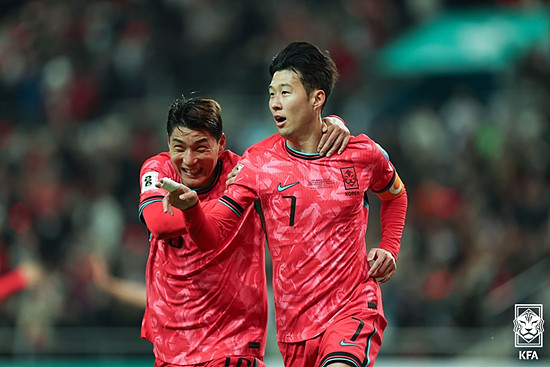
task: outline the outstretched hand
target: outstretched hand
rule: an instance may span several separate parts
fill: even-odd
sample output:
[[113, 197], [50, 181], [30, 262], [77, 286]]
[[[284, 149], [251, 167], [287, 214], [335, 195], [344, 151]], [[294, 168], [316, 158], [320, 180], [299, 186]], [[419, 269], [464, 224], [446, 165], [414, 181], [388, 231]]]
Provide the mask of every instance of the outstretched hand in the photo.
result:
[[[187, 209], [195, 205], [198, 201], [198, 197], [197, 193], [186, 186], [181, 184], [180, 184], [172, 191], [167, 193], [163, 199], [163, 209], [165, 213], [168, 212], [173, 215], [172, 207], [179, 208], [177, 209], [183, 210]], [[159, 183], [155, 185], [160, 188], [164, 182], [164, 178], [162, 178]]]
[[388, 251], [383, 249], [377, 248], [372, 248], [368, 254], [367, 259], [371, 264], [369, 272], [369, 276], [377, 279], [380, 283], [384, 283], [388, 281], [394, 274], [396, 270], [396, 262], [392, 254]]

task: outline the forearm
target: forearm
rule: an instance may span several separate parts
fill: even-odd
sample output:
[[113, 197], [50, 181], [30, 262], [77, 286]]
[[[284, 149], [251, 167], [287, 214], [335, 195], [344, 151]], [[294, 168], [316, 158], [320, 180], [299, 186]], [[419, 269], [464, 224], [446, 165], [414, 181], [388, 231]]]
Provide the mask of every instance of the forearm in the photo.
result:
[[402, 195], [394, 199], [382, 201], [380, 214], [381, 220], [381, 242], [379, 248], [387, 250], [397, 259], [400, 247], [401, 239], [405, 222], [408, 203], [408, 198], [405, 190]]
[[188, 233], [200, 250], [205, 251], [211, 250], [216, 248], [227, 241], [237, 228], [237, 225], [240, 221], [240, 217], [236, 215], [228, 208], [219, 202], [206, 213], [203, 207], [199, 203], [188, 209], [182, 211], [186, 227], [189, 228]]
[[189, 229], [188, 234], [192, 237], [193, 241], [201, 251], [206, 251], [214, 249], [220, 241], [221, 235], [218, 230], [218, 229], [212, 222], [207, 220], [206, 216], [200, 204], [198, 203], [190, 208], [182, 211], [185, 224]]
[[143, 218], [148, 229], [157, 239], [164, 239], [181, 236], [187, 233], [187, 229], [182, 211], [178, 210], [174, 210], [174, 215], [163, 212], [162, 202], [155, 202], [146, 206], [143, 210]]

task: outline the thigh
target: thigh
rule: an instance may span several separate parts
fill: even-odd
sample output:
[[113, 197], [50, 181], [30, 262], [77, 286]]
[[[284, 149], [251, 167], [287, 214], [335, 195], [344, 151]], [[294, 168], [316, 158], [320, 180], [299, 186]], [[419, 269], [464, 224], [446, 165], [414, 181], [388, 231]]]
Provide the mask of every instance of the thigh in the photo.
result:
[[387, 324], [383, 315], [375, 310], [369, 309], [356, 315], [342, 319], [329, 327], [325, 332], [319, 347], [319, 357], [315, 365], [321, 367], [337, 362], [347, 364], [351, 366], [362, 367], [372, 366], [377, 356], [382, 343], [383, 333]]

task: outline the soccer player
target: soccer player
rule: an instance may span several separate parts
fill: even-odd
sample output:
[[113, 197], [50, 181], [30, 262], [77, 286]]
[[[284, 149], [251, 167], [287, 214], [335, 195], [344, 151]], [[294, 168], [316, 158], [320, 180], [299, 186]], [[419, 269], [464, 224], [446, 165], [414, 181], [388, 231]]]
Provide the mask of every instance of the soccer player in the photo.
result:
[[[189, 236], [180, 211], [173, 216], [164, 212], [162, 200], [167, 191], [156, 186], [160, 179], [168, 178], [191, 187], [202, 201], [220, 198], [226, 188], [226, 179], [241, 157], [225, 149], [226, 140], [223, 130], [220, 105], [212, 99], [192, 98], [174, 101], [168, 112], [167, 127], [169, 152], [160, 153], [145, 161], [140, 171], [141, 183], [139, 213], [150, 234], [150, 246], [146, 272], [146, 308], [142, 325], [142, 336], [153, 343], [156, 366], [205, 366], [212, 367], [263, 366], [267, 321], [267, 303], [264, 254], [264, 237], [259, 216], [253, 210], [252, 205], [242, 213], [243, 220], [223, 242], [212, 251], [201, 252]], [[336, 119], [327, 119], [325, 141], [333, 147], [322, 147], [327, 154], [332, 153], [348, 140], [349, 130]]]
[[[293, 42], [274, 58], [270, 67], [269, 106], [279, 132], [247, 149], [240, 163], [244, 166], [217, 204], [208, 208], [198, 204], [197, 194], [182, 185], [164, 198], [165, 209], [179, 208], [195, 242], [204, 251], [215, 251], [241, 222], [241, 218], [258, 199], [273, 264], [273, 281], [278, 343], [285, 365], [290, 367], [323, 366], [372, 366], [381, 347], [383, 332], [386, 326], [379, 283], [389, 280], [394, 275], [406, 213], [407, 198], [404, 186], [386, 152], [366, 135], [352, 136], [345, 151], [339, 155], [324, 158], [317, 153], [317, 145], [321, 135], [321, 113], [338, 76], [333, 59], [310, 43]], [[369, 206], [367, 196], [369, 189], [381, 199], [381, 243], [367, 253], [364, 243]]]

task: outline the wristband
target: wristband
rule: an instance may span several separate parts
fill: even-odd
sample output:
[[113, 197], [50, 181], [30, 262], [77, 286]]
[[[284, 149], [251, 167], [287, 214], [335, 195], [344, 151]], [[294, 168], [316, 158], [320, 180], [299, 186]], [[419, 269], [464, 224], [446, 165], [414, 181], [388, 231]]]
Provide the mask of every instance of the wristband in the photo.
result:
[[163, 177], [163, 182], [161, 183], [161, 187], [169, 192], [172, 192], [176, 190], [181, 185], [169, 178], [165, 177], [164, 179]]

